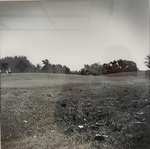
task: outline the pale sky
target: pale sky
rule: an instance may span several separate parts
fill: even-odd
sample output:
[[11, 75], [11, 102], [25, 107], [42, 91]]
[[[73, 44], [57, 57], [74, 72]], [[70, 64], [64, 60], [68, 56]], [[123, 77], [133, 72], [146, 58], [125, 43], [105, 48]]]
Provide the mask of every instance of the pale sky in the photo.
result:
[[144, 59], [149, 53], [149, 0], [48, 0], [50, 1], [28, 2], [0, 2], [0, 45], [1, 57], [9, 56], [22, 55], [27, 56], [30, 61], [34, 64], [38, 63], [42, 64], [42, 60], [47, 59], [53, 64], [60, 64], [68, 66], [72, 70], [78, 70], [84, 66], [84, 64], [91, 64], [99, 61], [101, 64], [120, 59], [120, 58], [136, 62], [139, 69], [143, 70], [147, 69], [144, 64]]

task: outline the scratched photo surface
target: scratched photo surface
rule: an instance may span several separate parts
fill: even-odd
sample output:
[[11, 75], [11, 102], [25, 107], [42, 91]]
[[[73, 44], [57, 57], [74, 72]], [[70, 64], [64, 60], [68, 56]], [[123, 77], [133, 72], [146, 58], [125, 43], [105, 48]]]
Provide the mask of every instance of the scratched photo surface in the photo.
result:
[[29, 1], [0, 1], [0, 67], [1, 89], [1, 148], [4, 149], [149, 149], [150, 147], [150, 83], [150, 62], [149, 39], [149, 0], [49, 0]]

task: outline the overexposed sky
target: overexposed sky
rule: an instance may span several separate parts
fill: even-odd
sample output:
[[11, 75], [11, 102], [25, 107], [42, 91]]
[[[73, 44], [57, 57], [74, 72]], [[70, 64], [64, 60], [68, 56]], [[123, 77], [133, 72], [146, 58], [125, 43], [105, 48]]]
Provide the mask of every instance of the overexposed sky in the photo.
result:
[[1, 57], [9, 56], [22, 55], [27, 56], [30, 61], [35, 64], [40, 63], [42, 64], [42, 59], [48, 59], [50, 63], [66, 65], [73, 70], [78, 70], [84, 66], [84, 64], [91, 64], [99, 61], [101, 64], [122, 58], [123, 59], [132, 60], [136, 62], [139, 69], [143, 70], [146, 69], [144, 62], [145, 56], [149, 54], [149, 0], [69, 0], [49, 0], [51, 1], [27, 2], [0, 2], [0, 45]]

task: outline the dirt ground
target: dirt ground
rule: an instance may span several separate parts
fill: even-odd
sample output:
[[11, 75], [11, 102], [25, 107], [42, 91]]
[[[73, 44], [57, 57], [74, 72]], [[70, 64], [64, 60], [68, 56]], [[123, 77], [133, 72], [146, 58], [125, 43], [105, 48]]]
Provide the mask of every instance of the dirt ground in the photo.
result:
[[102, 76], [80, 76], [72, 75], [50, 74], [2, 74], [1, 77], [1, 140], [2, 149], [150, 149], [150, 94], [149, 90], [150, 86], [149, 77], [146, 77], [142, 71], [137, 73], [124, 73]]

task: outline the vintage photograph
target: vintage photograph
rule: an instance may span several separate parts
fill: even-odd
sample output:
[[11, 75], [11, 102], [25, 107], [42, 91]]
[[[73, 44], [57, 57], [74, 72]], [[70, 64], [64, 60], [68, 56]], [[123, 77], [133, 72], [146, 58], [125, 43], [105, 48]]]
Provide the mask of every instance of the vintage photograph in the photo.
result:
[[1, 149], [150, 149], [150, 60], [149, 37], [149, 12], [150, 0], [15, 0], [0, 0], [0, 64], [1, 120]]

